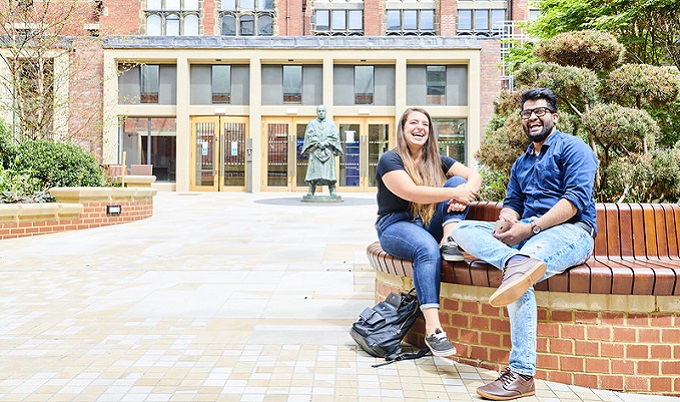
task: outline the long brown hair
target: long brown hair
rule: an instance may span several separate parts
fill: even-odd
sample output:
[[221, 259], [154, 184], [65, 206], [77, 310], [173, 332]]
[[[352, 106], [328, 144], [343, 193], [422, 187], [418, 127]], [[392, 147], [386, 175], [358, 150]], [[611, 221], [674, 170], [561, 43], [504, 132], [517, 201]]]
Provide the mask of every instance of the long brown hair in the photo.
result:
[[[446, 177], [442, 169], [441, 159], [434, 130], [434, 126], [431, 118], [428, 112], [421, 108], [408, 108], [404, 112], [400, 119], [397, 129], [397, 145], [395, 149], [396, 153], [400, 156], [404, 164], [405, 171], [409, 175], [416, 185], [435, 187], [442, 187], [446, 181]], [[420, 159], [416, 161], [409, 150], [407, 142], [404, 135], [404, 127], [411, 112], [418, 112], [423, 114], [427, 117], [429, 125], [429, 131], [427, 140], [421, 152]], [[436, 204], [420, 204], [411, 202], [409, 208], [412, 213], [419, 216], [426, 227], [429, 224], [436, 209]]]

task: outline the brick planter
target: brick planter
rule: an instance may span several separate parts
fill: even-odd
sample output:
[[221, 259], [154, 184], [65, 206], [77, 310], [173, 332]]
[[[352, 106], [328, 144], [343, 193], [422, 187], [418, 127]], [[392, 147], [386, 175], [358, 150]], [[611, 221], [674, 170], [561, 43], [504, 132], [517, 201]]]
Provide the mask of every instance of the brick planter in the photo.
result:
[[[0, 240], [14, 238], [74, 230], [86, 229], [116, 224], [131, 222], [150, 217], [153, 213], [153, 197], [158, 190], [150, 188], [100, 188], [82, 187], [72, 188], [54, 188], [49, 191], [57, 199], [57, 203], [33, 204], [0, 204]], [[117, 212], [118, 209], [120, 214], [112, 214], [106, 212]]]

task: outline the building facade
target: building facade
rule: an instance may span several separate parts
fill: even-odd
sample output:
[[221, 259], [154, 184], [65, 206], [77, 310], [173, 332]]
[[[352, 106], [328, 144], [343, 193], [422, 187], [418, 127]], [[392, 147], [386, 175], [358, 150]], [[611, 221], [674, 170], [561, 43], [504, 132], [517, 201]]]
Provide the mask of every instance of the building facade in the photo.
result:
[[527, 20], [533, 12], [525, 0], [105, 0], [90, 2], [95, 16], [73, 32], [79, 40], [69, 62], [89, 63], [99, 80], [77, 80], [72, 73], [68, 93], [72, 100], [87, 90], [86, 100], [72, 101], [67, 114], [69, 122], [88, 121], [96, 114], [100, 129], [90, 129], [90, 147], [105, 164], [152, 164], [158, 189], [176, 191], [305, 191], [306, 158], [299, 153], [306, 125], [315, 115], [316, 105], [325, 105], [340, 134], [344, 154], [338, 158], [338, 192], [371, 191], [375, 188], [375, 167], [381, 154], [395, 145], [396, 121], [408, 106], [425, 107], [433, 117], [442, 153], [472, 165], [483, 131], [493, 112], [493, 101], [502, 87], [500, 37], [509, 21]]

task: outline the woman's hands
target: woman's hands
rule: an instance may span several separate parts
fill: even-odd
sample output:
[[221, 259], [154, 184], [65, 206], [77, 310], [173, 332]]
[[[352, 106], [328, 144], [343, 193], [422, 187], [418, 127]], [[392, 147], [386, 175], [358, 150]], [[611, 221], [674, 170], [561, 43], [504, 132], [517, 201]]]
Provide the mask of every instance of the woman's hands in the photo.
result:
[[462, 211], [472, 202], [476, 199], [477, 194], [477, 190], [473, 188], [466, 183], [462, 185], [452, 188], [453, 192], [452, 197], [448, 203], [448, 212], [457, 212]]

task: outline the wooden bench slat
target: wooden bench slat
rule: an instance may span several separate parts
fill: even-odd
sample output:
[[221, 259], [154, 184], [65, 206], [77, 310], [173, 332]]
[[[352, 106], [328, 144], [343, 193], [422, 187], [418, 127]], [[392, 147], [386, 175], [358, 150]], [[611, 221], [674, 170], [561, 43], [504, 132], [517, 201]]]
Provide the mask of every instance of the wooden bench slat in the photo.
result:
[[661, 204], [651, 204], [650, 206], [654, 212], [655, 230], [657, 249], [657, 256], [660, 258], [669, 258], [669, 251], [666, 220], [665, 212]]
[[603, 213], [605, 217], [607, 249], [606, 255], [620, 255], [621, 251], [621, 247], [622, 237], [619, 226], [619, 208], [617, 208], [616, 204], [610, 203], [604, 205], [604, 209]]
[[618, 205], [619, 215], [619, 230], [621, 243], [620, 256], [633, 256], [634, 254], [632, 212], [630, 207], [628, 204]]
[[612, 294], [613, 273], [611, 268], [600, 264], [594, 259], [589, 260], [584, 264], [590, 268], [590, 288], [588, 293], [597, 294]]
[[633, 249], [633, 256], [647, 257], [645, 234], [644, 221], [643, 223], [644, 216], [642, 208], [640, 204], [627, 204], [630, 208], [631, 212], [632, 235]]
[[596, 204], [596, 223], [598, 227], [598, 234], [594, 242], [594, 255], [608, 255], [607, 242], [608, 233], [607, 231], [605, 207], [603, 204]]
[[611, 294], [625, 294], [629, 295], [633, 293], [634, 275], [632, 269], [624, 265], [615, 262], [615, 261], [608, 258], [601, 259], [596, 257], [597, 258], [589, 260], [589, 265], [601, 267], [607, 267], [611, 270], [612, 274]]
[[668, 257], [671, 259], [680, 259], [677, 234], [676, 229], [676, 221], [674, 211], [674, 204], [661, 204], [663, 211], [665, 220], [666, 228], [668, 252]]

